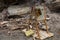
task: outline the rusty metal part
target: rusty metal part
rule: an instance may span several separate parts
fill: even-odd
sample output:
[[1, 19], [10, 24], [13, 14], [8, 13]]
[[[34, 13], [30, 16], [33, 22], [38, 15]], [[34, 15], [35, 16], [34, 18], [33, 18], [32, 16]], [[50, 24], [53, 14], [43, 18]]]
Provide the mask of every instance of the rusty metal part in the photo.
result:
[[34, 14], [38, 14], [34, 16], [36, 16], [36, 22], [37, 20], [36, 24], [36, 28], [37, 34], [39, 38], [39, 40], [42, 40], [40, 39], [40, 35], [39, 31], [40, 31], [38, 27], [37, 15], [39, 15], [39, 11], [37, 9]]
[[44, 18], [45, 16], [44, 22], [46, 26], [47, 34], [48, 32], [48, 27], [46, 21], [46, 8], [44, 4]]

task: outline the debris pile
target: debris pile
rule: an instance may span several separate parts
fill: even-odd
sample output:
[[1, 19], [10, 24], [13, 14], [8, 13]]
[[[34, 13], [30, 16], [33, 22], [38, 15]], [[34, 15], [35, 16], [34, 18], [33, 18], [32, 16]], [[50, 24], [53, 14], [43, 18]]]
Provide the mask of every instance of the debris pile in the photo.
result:
[[[33, 39], [36, 39], [37, 38], [37, 39], [44, 39], [53, 36], [54, 34], [48, 31], [50, 27], [47, 25], [46, 21], [47, 22], [47, 20], [49, 21], [50, 20], [49, 16], [46, 15], [46, 13], [48, 13], [48, 12], [46, 12], [46, 7], [45, 6], [42, 6], [40, 5], [40, 6], [36, 6], [35, 9], [32, 9], [31, 11], [29, 7], [26, 7], [25, 9], [23, 8], [23, 9], [21, 9], [21, 10], [20, 9], [16, 7], [16, 9], [13, 7], [13, 9], [12, 8], [9, 9], [8, 7], [8, 11], [12, 16], [14, 14], [16, 15], [16, 13], [18, 13], [18, 15], [20, 15], [21, 16], [21, 18], [15, 18], [14, 20], [13, 18], [9, 19], [8, 21], [5, 20], [4, 22], [4, 19], [6, 19], [6, 17], [8, 17], [8, 16], [4, 17], [4, 19], [2, 20], [2, 22], [0, 22], [0, 30], [2, 27], [3, 29], [8, 29], [9, 31], [19, 30], [24, 33], [27, 37], [32, 36], [33, 37]], [[14, 12], [14, 10], [16, 11]], [[27, 8], [29, 8], [27, 9]], [[23, 10], [24, 9], [24, 10]], [[26, 9], [26, 10], [25, 10]], [[20, 10], [20, 11], [19, 10]], [[22, 10], [22, 11], [21, 11]], [[28, 11], [28, 12], [27, 11]], [[30, 12], [29, 12], [30, 11]], [[6, 13], [6, 12], [5, 13]]]

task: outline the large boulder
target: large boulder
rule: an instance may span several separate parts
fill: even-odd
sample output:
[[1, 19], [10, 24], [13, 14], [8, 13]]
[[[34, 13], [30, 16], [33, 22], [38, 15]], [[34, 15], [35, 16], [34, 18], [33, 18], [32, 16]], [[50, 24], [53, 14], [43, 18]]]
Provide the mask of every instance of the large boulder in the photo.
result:
[[19, 15], [27, 13], [32, 10], [31, 9], [31, 8], [27, 6], [24, 7], [24, 6], [15, 5], [13, 6], [8, 7], [8, 11], [10, 15]]

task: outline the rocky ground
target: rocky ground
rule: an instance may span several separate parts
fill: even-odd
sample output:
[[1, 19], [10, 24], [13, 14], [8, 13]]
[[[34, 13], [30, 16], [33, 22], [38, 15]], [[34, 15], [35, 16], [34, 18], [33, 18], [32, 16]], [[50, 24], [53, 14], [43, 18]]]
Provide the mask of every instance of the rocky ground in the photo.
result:
[[[50, 40], [60, 40], [60, 13], [52, 13], [48, 15], [52, 18], [51, 19], [48, 23], [48, 24], [50, 27], [51, 28], [50, 31], [54, 33], [54, 37], [50, 38]], [[49, 40], [48, 38], [47, 40]]]
[[[50, 28], [49, 32], [50, 30], [53, 34], [54, 32], [54, 36], [50, 38], [44, 39], [47, 40], [60, 40], [60, 13], [51, 13], [47, 15], [51, 16], [49, 17], [51, 18], [47, 23]], [[33, 40], [33, 38], [31, 37], [26, 37], [23, 32], [22, 34], [20, 30], [10, 31], [7, 29], [2, 29], [4, 30], [0, 30], [0, 40]], [[8, 33], [8, 31], [9, 31], [9, 32]]]

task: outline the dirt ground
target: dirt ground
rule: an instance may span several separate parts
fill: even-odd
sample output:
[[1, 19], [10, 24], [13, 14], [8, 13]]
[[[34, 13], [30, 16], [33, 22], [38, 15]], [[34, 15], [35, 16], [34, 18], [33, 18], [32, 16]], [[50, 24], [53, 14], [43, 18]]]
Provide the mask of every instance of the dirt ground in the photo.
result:
[[[47, 15], [51, 16], [49, 17], [51, 18], [47, 23], [50, 28], [49, 32], [50, 30], [53, 34], [54, 32], [54, 36], [50, 38], [44, 39], [47, 40], [60, 40], [60, 13], [52, 13]], [[20, 30], [10, 31], [9, 35], [8, 32], [10, 30], [4, 29], [2, 30], [0, 30], [0, 40], [33, 40], [33, 38], [31, 37], [26, 37], [23, 32], [22, 34]]]

